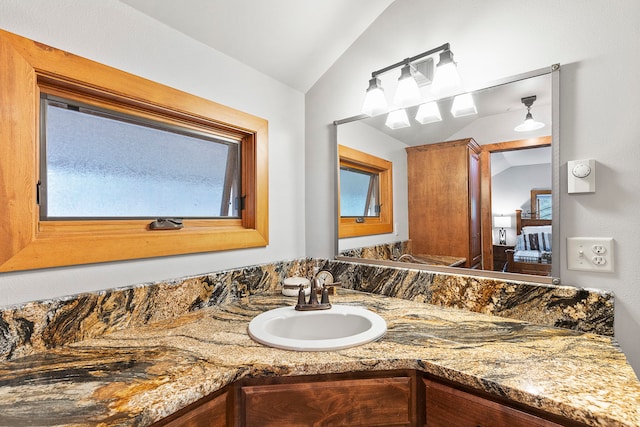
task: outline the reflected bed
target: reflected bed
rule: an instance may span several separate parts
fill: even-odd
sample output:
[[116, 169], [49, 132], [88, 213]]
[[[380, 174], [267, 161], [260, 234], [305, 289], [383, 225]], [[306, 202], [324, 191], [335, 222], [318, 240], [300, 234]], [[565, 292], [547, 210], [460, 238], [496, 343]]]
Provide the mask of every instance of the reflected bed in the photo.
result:
[[518, 233], [515, 248], [507, 250], [507, 262], [506, 271], [515, 273], [528, 274], [547, 276], [551, 274], [552, 244], [552, 235], [551, 230], [552, 220], [548, 219], [527, 218], [522, 216], [522, 210], [516, 210], [516, 229]]

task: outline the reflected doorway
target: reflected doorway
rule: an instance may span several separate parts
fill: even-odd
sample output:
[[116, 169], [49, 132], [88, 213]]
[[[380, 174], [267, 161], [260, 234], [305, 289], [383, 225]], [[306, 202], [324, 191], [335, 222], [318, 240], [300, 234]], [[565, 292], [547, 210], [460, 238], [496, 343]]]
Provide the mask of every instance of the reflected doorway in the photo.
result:
[[[538, 198], [534, 199], [532, 210], [531, 190], [545, 191], [550, 197], [551, 179], [551, 136], [482, 145], [481, 158], [481, 195], [483, 270], [495, 270], [506, 255], [503, 251], [515, 246], [518, 233], [516, 229], [516, 210], [539, 215], [537, 210]], [[509, 228], [503, 229], [506, 233], [506, 242], [501, 246], [499, 236], [500, 228], [494, 227], [494, 217], [507, 216], [511, 219]], [[498, 262], [494, 262], [494, 251], [498, 252]]]

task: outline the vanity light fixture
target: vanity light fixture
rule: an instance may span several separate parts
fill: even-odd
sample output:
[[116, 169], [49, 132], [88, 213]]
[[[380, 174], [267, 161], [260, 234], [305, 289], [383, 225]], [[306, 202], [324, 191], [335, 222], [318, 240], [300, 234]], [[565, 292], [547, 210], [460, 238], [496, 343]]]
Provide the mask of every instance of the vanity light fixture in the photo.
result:
[[362, 113], [371, 117], [388, 111], [388, 105], [378, 76], [397, 68], [402, 67], [397, 89], [393, 98], [395, 107], [405, 107], [418, 104], [421, 98], [419, 85], [413, 74], [414, 63], [419, 63], [420, 60], [441, 52], [439, 62], [435, 68], [435, 73], [432, 84], [432, 93], [440, 97], [452, 95], [460, 90], [460, 80], [450, 47], [449, 42], [438, 47], [408, 58], [376, 71], [372, 72], [362, 109]]
[[415, 120], [422, 124], [426, 124], [431, 123], [442, 121], [442, 117], [438, 106], [436, 101], [432, 101], [427, 103], [420, 105], [415, 116]]
[[521, 102], [525, 105], [527, 109], [527, 113], [524, 122], [514, 128], [515, 131], [520, 132], [525, 132], [537, 130], [542, 128], [546, 125], [544, 123], [535, 121], [530, 111], [531, 107], [536, 99], [536, 95], [532, 96], [521, 98]]
[[399, 109], [390, 112], [387, 117], [385, 124], [388, 127], [392, 129], [398, 129], [407, 127], [411, 126], [407, 115], [405, 109]]
[[421, 98], [420, 89], [415, 78], [413, 76], [411, 72], [411, 64], [405, 64], [401, 70], [401, 75], [398, 80], [398, 85], [394, 97], [394, 105], [398, 107], [408, 107], [419, 103]]
[[440, 60], [436, 67], [436, 71], [432, 85], [432, 88], [436, 95], [441, 97], [459, 92], [462, 88], [461, 81], [457, 69], [457, 64], [453, 60], [453, 54], [448, 47], [447, 49], [440, 53]]
[[457, 96], [454, 98], [451, 110], [452, 115], [457, 118], [472, 115], [477, 114], [477, 109], [473, 97], [470, 93], [466, 93]]
[[387, 101], [380, 81], [376, 76], [369, 80], [369, 86], [367, 90], [363, 104], [362, 111], [365, 114], [369, 116], [375, 116], [383, 113], [387, 111]]

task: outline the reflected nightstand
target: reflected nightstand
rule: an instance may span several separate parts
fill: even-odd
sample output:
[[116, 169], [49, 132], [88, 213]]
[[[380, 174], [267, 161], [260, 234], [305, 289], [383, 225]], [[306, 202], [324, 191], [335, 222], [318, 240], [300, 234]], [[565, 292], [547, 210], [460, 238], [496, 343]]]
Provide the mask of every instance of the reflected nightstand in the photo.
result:
[[497, 245], [493, 244], [493, 271], [506, 271], [507, 258], [506, 249], [514, 249], [514, 245]]

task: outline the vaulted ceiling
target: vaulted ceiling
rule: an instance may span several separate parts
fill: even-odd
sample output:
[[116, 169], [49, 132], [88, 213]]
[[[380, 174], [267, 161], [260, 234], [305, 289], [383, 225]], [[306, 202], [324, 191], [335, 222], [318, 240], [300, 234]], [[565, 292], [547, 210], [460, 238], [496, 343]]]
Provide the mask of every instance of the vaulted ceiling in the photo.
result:
[[225, 54], [303, 93], [309, 90], [313, 85], [365, 30], [394, 0], [166, 0], [119, 0], [124, 3], [180, 32]]

